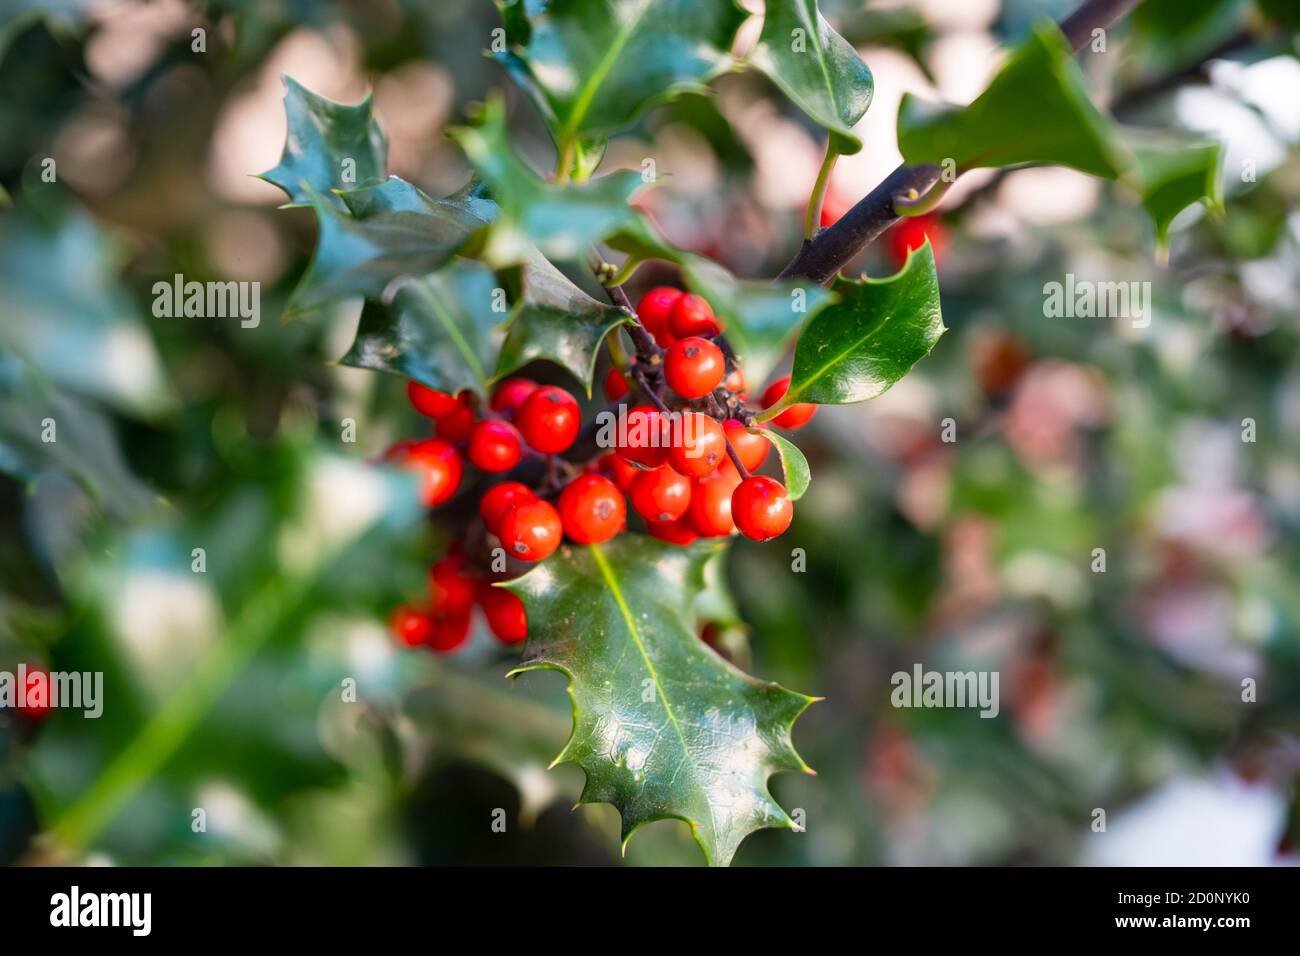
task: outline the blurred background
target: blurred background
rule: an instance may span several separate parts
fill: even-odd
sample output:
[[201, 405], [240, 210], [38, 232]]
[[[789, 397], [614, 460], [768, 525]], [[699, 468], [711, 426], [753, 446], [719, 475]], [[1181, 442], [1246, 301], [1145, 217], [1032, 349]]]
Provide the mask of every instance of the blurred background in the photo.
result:
[[[488, 0], [0, 2], [0, 38], [0, 300], [0, 670], [103, 671], [105, 708], [97, 721], [70, 710], [0, 710], [0, 863], [243, 864], [619, 863], [617, 813], [603, 804], [570, 811], [582, 784], [576, 766], [544, 769], [568, 736], [569, 708], [559, 674], [501, 678], [517, 656], [477, 628], [469, 647], [444, 658], [399, 649], [385, 630], [389, 609], [423, 590], [428, 566], [448, 546], [403, 482], [367, 463], [394, 440], [425, 433], [397, 378], [337, 365], [355, 330], [360, 305], [285, 324], [279, 312], [313, 249], [315, 219], [255, 175], [276, 165], [285, 137], [282, 73], [323, 95], [352, 103], [372, 89], [393, 171], [437, 196], [460, 187], [469, 169], [442, 131], [491, 90], [504, 87], [519, 148], [546, 169], [552, 153], [539, 119], [483, 51], [500, 19]], [[791, 574], [788, 549], [736, 541], [728, 570], [745, 626], [727, 639], [752, 672], [825, 699], [799, 720], [794, 742], [819, 776], [773, 778], [777, 799], [806, 813], [807, 832], [761, 831], [742, 846], [736, 864], [1295, 864], [1300, 827], [1300, 351], [1300, 64], [1288, 4], [1220, 0], [1150, 0], [1081, 62], [1098, 99], [1129, 124], [1193, 129], [1225, 140], [1226, 218], [1186, 211], [1162, 263], [1145, 213], [1120, 187], [1057, 168], [964, 176], [927, 229], [938, 254], [947, 334], [912, 374], [877, 401], [823, 411], [799, 436], [815, 476], [785, 542], [807, 550], [807, 572]], [[603, 170], [655, 162], [665, 182], [644, 202], [670, 239], [752, 277], [773, 276], [797, 249], [804, 206], [822, 156], [819, 135], [764, 77], [748, 71], [654, 111], [611, 145]], [[837, 165], [827, 213], [844, 211], [899, 163], [892, 128], [904, 91], [967, 102], [995, 70], [998, 46], [1072, 0], [823, 0], [821, 8], [875, 71], [876, 100], [859, 129], [867, 148]], [[1001, 673], [1001, 715], [891, 708], [889, 676], [913, 666]], [[1153, 322], [1044, 318], [1043, 285], [1067, 274], [1153, 282]], [[188, 279], [261, 281], [262, 323], [153, 316], [151, 286], [180, 272]], [[626, 864], [701, 864], [685, 826], [666, 820], [638, 833]], [[854, 269], [885, 276], [903, 242], [886, 234]], [[642, 268], [633, 291], [675, 276]], [[40, 440], [45, 419], [57, 421], [57, 442]], [[505, 835], [485, 822], [504, 808]]]

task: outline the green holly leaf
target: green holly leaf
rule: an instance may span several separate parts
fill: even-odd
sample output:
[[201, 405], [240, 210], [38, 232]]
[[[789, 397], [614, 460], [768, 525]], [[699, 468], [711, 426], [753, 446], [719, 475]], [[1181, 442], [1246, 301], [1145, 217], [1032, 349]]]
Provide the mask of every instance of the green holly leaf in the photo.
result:
[[850, 130], [863, 117], [871, 102], [874, 88], [872, 74], [850, 43], [832, 29], [819, 12], [816, 0], [766, 0], [764, 21], [759, 43], [750, 58], [751, 62], [770, 77], [784, 93], [812, 119], [829, 131], [832, 152], [850, 155], [861, 150], [862, 142]]
[[748, 431], [766, 438], [775, 448], [780, 458], [784, 476], [784, 482], [790, 500], [798, 500], [806, 492], [811, 480], [811, 473], [806, 459], [800, 449], [787, 439], [769, 428], [751, 427]]
[[715, 311], [725, 322], [727, 339], [743, 365], [747, 379], [756, 382], [763, 380], [775, 365], [786, 346], [803, 324], [837, 299], [834, 293], [809, 280], [758, 281], [738, 279], [723, 266], [704, 257], [678, 249], [666, 241], [644, 219], [639, 219], [610, 238], [607, 245], [637, 260], [660, 259], [680, 266], [685, 283], [691, 291], [706, 298]]
[[500, 214], [489, 236], [484, 258], [495, 265], [509, 265], [525, 260], [534, 247], [552, 259], [574, 259], [585, 255], [592, 244], [634, 220], [638, 214], [627, 203], [645, 183], [639, 174], [627, 169], [581, 185], [547, 183], [516, 154], [506, 128], [503, 103], [494, 98], [485, 105], [475, 126], [452, 128], [448, 133], [461, 147], [500, 207]]
[[503, 320], [504, 295], [491, 271], [480, 263], [458, 259], [440, 271], [402, 284], [387, 305], [368, 299], [363, 309], [355, 340], [341, 362], [346, 365], [389, 372], [453, 394], [467, 389], [486, 397], [492, 363], [500, 337], [497, 327]]
[[1223, 153], [1222, 143], [1213, 141], [1181, 141], [1167, 134], [1148, 134], [1126, 129], [1125, 140], [1136, 160], [1142, 203], [1155, 225], [1158, 246], [1166, 247], [1170, 225], [1175, 217], [1190, 205], [1203, 202], [1214, 215], [1223, 212], [1223, 202], [1220, 182]]
[[404, 276], [423, 276], [440, 268], [480, 229], [492, 219], [496, 207], [469, 187], [443, 199], [434, 199], [394, 175], [383, 183], [339, 194], [346, 208], [339, 208], [308, 186], [306, 193], [318, 217], [320, 232], [314, 256], [291, 299], [287, 312], [302, 313], [338, 299], [360, 296], [379, 299], [392, 281]]
[[841, 299], [809, 321], [795, 348], [791, 384], [783, 399], [757, 417], [768, 421], [791, 404], [804, 401], [819, 404], [849, 404], [874, 398], [887, 390], [931, 350], [945, 330], [941, 316], [938, 284], [933, 253], [928, 242], [910, 254], [901, 271], [884, 280], [838, 278], [833, 287]]
[[[700, 90], [712, 78], [734, 66], [729, 50], [745, 12], [732, 0], [507, 0], [501, 5], [511, 51], [495, 55], [537, 105], [563, 158], [585, 143], [587, 148], [631, 124], [641, 112], [684, 91]], [[560, 164], [566, 169], [572, 166], [571, 159]]]
[[967, 107], [925, 105], [910, 95], [903, 98], [897, 125], [899, 149], [909, 164], [955, 164], [956, 170], [1036, 164], [1062, 165], [1105, 178], [1117, 179], [1130, 163], [1110, 130], [1110, 122], [1090, 101], [1082, 74], [1063, 35], [1053, 24], [1041, 23], [1011, 55], [983, 93]]
[[523, 664], [510, 675], [547, 668], [567, 676], [575, 721], [570, 738], [554, 762], [576, 762], [587, 774], [581, 802], [610, 802], [621, 812], [623, 846], [638, 827], [655, 820], [673, 818], [686, 821], [710, 865], [726, 865], [746, 835], [765, 826], [793, 828], [793, 821], [768, 793], [767, 782], [772, 773], [789, 770], [809, 771], [792, 746], [792, 723], [814, 699], [743, 674], [700, 641], [695, 601], [705, 586], [705, 566], [722, 546], [710, 543], [681, 549], [638, 534], [626, 534], [604, 544], [581, 547], [566, 545], [532, 571], [504, 585], [523, 599], [531, 626]]
[[285, 106], [288, 124], [285, 145], [279, 164], [259, 177], [281, 188], [290, 198], [289, 206], [300, 206], [312, 203], [308, 187], [319, 194], [338, 189], [351, 189], [383, 177], [386, 171], [387, 147], [384, 136], [372, 114], [370, 94], [356, 105], [340, 104], [311, 92], [285, 74]]
[[499, 380], [529, 362], [541, 359], [553, 362], [568, 371], [583, 387], [588, 397], [592, 394], [594, 372], [599, 349], [606, 336], [615, 328], [633, 320], [625, 310], [594, 299], [573, 283], [540, 254], [534, 253], [515, 271], [514, 282], [519, 292], [501, 349], [494, 380]]

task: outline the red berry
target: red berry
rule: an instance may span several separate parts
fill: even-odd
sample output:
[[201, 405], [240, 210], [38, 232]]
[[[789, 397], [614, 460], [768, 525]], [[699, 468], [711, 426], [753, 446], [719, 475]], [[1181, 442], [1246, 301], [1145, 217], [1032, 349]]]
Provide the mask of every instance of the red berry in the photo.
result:
[[[791, 405], [771, 420], [773, 425], [786, 429], [798, 429], [811, 420], [817, 410], [817, 405], [808, 403], [797, 403]], [[791, 381], [791, 376], [785, 376], [772, 384], [764, 393], [762, 399], [762, 406], [765, 410], [776, 404], [788, 391]]]
[[630, 389], [626, 379], [617, 367], [611, 367], [605, 376], [604, 385], [605, 394], [609, 400], [615, 402], [619, 401], [629, 393]]
[[451, 615], [467, 613], [471, 610], [477, 595], [477, 586], [475, 580], [462, 572], [462, 561], [450, 556], [434, 564], [430, 573], [430, 593], [434, 610], [440, 614]]
[[697, 539], [698, 535], [690, 520], [685, 518], [675, 520], [649, 522], [647, 527], [650, 534], [657, 539], [669, 543], [684, 546], [691, 544]]
[[416, 442], [407, 450], [403, 465], [419, 475], [421, 500], [426, 507], [436, 507], [448, 501], [458, 489], [463, 473], [463, 463], [460, 455], [453, 446], [443, 439], [437, 438]]
[[633, 507], [647, 522], [654, 523], [675, 520], [685, 514], [689, 507], [691, 496], [691, 481], [667, 465], [654, 470], [641, 472], [633, 482], [630, 497]]
[[656, 340], [662, 348], [672, 344], [672, 334], [670, 328], [670, 314], [674, 306], [685, 295], [682, 291], [668, 287], [658, 287], [648, 291], [641, 299], [637, 306], [637, 316], [642, 325]]
[[408, 647], [416, 647], [430, 642], [433, 631], [433, 620], [426, 614], [404, 604], [393, 611], [390, 621], [391, 630], [400, 643]]
[[411, 405], [420, 413], [436, 420], [441, 418], [456, 410], [459, 405], [458, 399], [454, 396], [442, 391], [430, 388], [418, 382], [408, 380], [407, 389], [408, 399]]
[[626, 506], [622, 495], [611, 481], [597, 474], [584, 474], [570, 482], [561, 492], [558, 503], [564, 531], [572, 541], [580, 544], [599, 543], [611, 539], [624, 527], [626, 519]]
[[537, 383], [529, 379], [521, 377], [514, 377], [502, 381], [496, 388], [493, 393], [490, 404], [491, 409], [508, 417], [513, 417], [523, 403], [538, 387]]
[[732, 517], [732, 493], [736, 485], [730, 478], [721, 476], [708, 478], [697, 482], [693, 491], [689, 515], [691, 525], [698, 534], [705, 537], [717, 537], [729, 535], [734, 528]]
[[580, 409], [575, 399], [564, 389], [553, 386], [542, 386], [533, 391], [519, 408], [515, 421], [526, 442], [533, 448], [545, 454], [555, 454], [567, 450], [573, 443], [579, 433], [580, 423]]
[[753, 471], [760, 467], [767, 458], [771, 445], [767, 438], [749, 432], [741, 422], [733, 419], [727, 421], [724, 426], [726, 436], [747, 471]]
[[483, 588], [481, 602], [488, 624], [496, 638], [504, 644], [511, 645], [523, 642], [527, 636], [526, 612], [522, 600], [515, 594], [503, 588], [492, 586]]
[[674, 305], [670, 314], [669, 322], [672, 333], [678, 338], [693, 336], [714, 336], [721, 330], [721, 326], [708, 302], [698, 295], [689, 294], [681, 297]]
[[743, 481], [732, 494], [732, 517], [741, 533], [754, 540], [763, 541], [781, 535], [788, 527], [793, 517], [793, 505], [788, 496], [784, 485], [772, 478], [765, 476], [755, 476]]
[[539, 499], [522, 502], [509, 509], [500, 521], [499, 538], [510, 555], [523, 561], [540, 561], [554, 552], [561, 542], [563, 531], [560, 515], [552, 505]]
[[682, 397], [689, 399], [699, 398], [712, 392], [722, 380], [725, 370], [725, 359], [721, 350], [714, 344], [706, 339], [693, 336], [680, 339], [672, 345], [665, 356], [664, 365], [665, 382]]
[[488, 530], [499, 536], [499, 525], [506, 512], [515, 505], [535, 499], [535, 493], [521, 482], [507, 481], [495, 485], [484, 494], [479, 505], [479, 512]]
[[470, 614], [467, 610], [465, 613], [446, 615], [437, 614], [432, 617], [432, 633], [429, 640], [429, 645], [434, 651], [445, 653], [460, 647], [468, 639], [470, 626]]
[[502, 421], [490, 420], [477, 423], [471, 435], [467, 453], [470, 462], [483, 471], [493, 473], [508, 471], [518, 463], [522, 454], [520, 438], [514, 427]]
[[437, 436], [451, 443], [458, 443], [468, 439], [474, 427], [475, 419], [472, 407], [465, 401], [459, 399], [457, 407], [437, 421], [435, 428]]
[[904, 217], [884, 234], [888, 253], [896, 268], [901, 268], [905, 263], [909, 253], [921, 247], [928, 238], [932, 247], [937, 265], [948, 244], [947, 231], [942, 221], [937, 215], [929, 214], [915, 217]]
[[743, 393], [745, 389], [745, 378], [743, 370], [737, 366], [732, 371], [727, 374], [724, 380], [724, 385], [727, 390], [733, 393], [738, 394]]
[[653, 405], [637, 405], [627, 412], [624, 422], [625, 433], [616, 453], [625, 460], [648, 469], [656, 468], [663, 463], [667, 455], [670, 438], [668, 423]]
[[702, 413], [689, 412], [681, 414], [673, 424], [673, 442], [668, 453], [669, 464], [680, 473], [687, 476], [701, 478], [710, 475], [727, 456], [725, 432], [717, 421]]
[[629, 493], [633, 482], [643, 471], [622, 458], [616, 453], [610, 452], [598, 458], [598, 467], [601, 473], [605, 474], [624, 494]]

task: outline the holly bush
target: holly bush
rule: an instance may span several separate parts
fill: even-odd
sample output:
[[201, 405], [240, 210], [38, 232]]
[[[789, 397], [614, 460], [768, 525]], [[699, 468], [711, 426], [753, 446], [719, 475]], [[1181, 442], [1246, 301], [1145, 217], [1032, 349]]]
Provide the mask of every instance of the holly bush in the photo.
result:
[[[10, 110], [4, 234], [6, 508], [25, 524], [4, 617], [7, 658], [105, 673], [109, 721], [19, 716], [10, 731], [15, 857], [37, 829], [53, 856], [101, 848], [128, 858], [390, 861], [456, 856], [453, 826], [423, 842], [421, 806], [454, 820], [490, 771], [514, 783], [519, 821], [545, 815], [557, 795], [616, 809], [621, 849], [644, 823], [681, 820], [709, 864], [727, 864], [755, 830], [808, 831], [817, 852], [759, 837], [764, 859], [843, 859], [823, 841], [839, 837], [851, 857], [907, 858], [886, 835], [926, 805], [942, 830], [941, 777], [994, 820], [956, 858], [1068, 857], [1066, 833], [1154, 784], [1158, 754], [1258, 756], [1269, 731], [1296, 718], [1296, 698], [1270, 690], [1256, 717], [1214, 683], [1295, 674], [1292, 540], [1249, 546], [1229, 568], [1212, 545], [1263, 519], [1252, 497], [1176, 498], [1179, 451], [1166, 432], [1258, 419], [1284, 469], [1283, 383], [1295, 372], [1294, 332], [1264, 317], [1285, 304], [1256, 295], [1250, 262], [1295, 253], [1281, 210], [1294, 196], [1294, 151], [1248, 178], [1220, 135], [1144, 106], [1168, 96], [1213, 54], [1292, 59], [1284, 10], [1211, 1], [1194, 24], [1168, 3], [1086, 2], [1059, 22], [1007, 2], [985, 76], [965, 104], [905, 93], [896, 111], [897, 170], [856, 184], [841, 171], [883, 147], [864, 134], [877, 90], [899, 87], [866, 49], [900, 75], [929, 74], [944, 31], [921, 16], [834, 3], [832, 23], [813, 0], [500, 0], [492, 5], [390, 3], [370, 19], [329, 3], [299, 13], [336, 46], [283, 76], [283, 149], [269, 170], [236, 148], [234, 165], [281, 190], [284, 212], [228, 222], [224, 260], [207, 241], [226, 210], [208, 190], [242, 91], [267, 85], [301, 28], [283, 12], [232, 2], [177, 8], [148, 66], [110, 92], [83, 88], [77, 61], [103, 71], [106, 24], [25, 12], [4, 27], [0, 71], [32, 92]], [[889, 674], [924, 658], [999, 671], [1010, 713], [997, 722], [889, 706]], [[1137, 342], [1054, 318], [1041, 300], [1080, 261], [1097, 280], [1156, 282], [1142, 316], [1159, 332]], [[1100, 201], [1079, 218], [1007, 233], [984, 209], [1044, 166]], [[1180, 653], [1163, 620], [1229, 594], [1258, 647]], [[181, 280], [226, 280], [218, 261], [267, 276], [268, 323], [216, 322]], [[41, 161], [98, 122], [132, 165], [106, 186], [74, 155], [70, 190]], [[792, 187], [766, 139], [783, 135], [813, 157], [797, 204], [755, 203], [754, 192]], [[1187, 363], [1196, 313], [1230, 317], [1205, 388]], [[327, 96], [345, 49], [389, 98]], [[794, 737], [805, 736], [830, 779], [800, 783], [793, 812], [772, 796], [782, 770], [812, 775]], [[301, 268], [263, 269], [264, 231], [303, 253]], [[997, 794], [1029, 807], [1017, 839]], [[645, 859], [685, 860], [677, 843], [659, 842]], [[859, 773], [883, 823], [849, 809], [862, 803]], [[1072, 714], [1087, 730], [1046, 744]], [[219, 841], [190, 824], [219, 817]], [[358, 835], [324, 831], [342, 813]], [[1189, 542], [1188, 519], [1217, 528]], [[1220, 281], [1187, 289], [1201, 269]]]

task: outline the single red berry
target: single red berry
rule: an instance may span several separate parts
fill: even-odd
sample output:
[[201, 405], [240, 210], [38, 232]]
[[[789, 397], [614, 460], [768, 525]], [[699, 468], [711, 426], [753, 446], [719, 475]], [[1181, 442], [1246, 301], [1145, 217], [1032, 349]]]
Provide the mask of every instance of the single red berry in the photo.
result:
[[488, 530], [499, 536], [499, 525], [506, 512], [514, 506], [526, 501], [534, 500], [536, 496], [530, 488], [520, 482], [509, 481], [496, 484], [485, 493], [480, 501], [479, 512]]
[[464, 441], [469, 438], [473, 430], [475, 422], [475, 416], [472, 408], [469, 403], [462, 398], [458, 402], [457, 407], [436, 422], [435, 430], [438, 437], [454, 444]]
[[679, 395], [688, 399], [700, 398], [712, 392], [722, 380], [725, 370], [725, 359], [721, 350], [714, 343], [702, 338], [693, 336], [679, 339], [668, 351], [664, 360], [665, 382]]
[[753, 471], [760, 467], [767, 458], [771, 445], [767, 438], [750, 432], [739, 420], [731, 419], [724, 424], [725, 434], [747, 471]]
[[[817, 410], [817, 405], [808, 403], [797, 403], [791, 405], [771, 420], [772, 425], [785, 429], [798, 429], [811, 420]], [[785, 376], [772, 384], [763, 394], [761, 406], [765, 409], [770, 408], [783, 398], [788, 390], [791, 382], [791, 376]]]
[[530, 379], [522, 377], [512, 377], [501, 382], [494, 390], [490, 404], [492, 410], [508, 417], [513, 417], [523, 403], [538, 387], [537, 383]]
[[665, 542], [682, 546], [690, 545], [699, 537], [689, 518], [684, 517], [676, 520], [649, 522], [647, 526], [650, 534], [657, 539]]
[[717, 537], [729, 535], [734, 529], [732, 518], [732, 493], [736, 485], [728, 477], [711, 477], [697, 482], [693, 490], [689, 515], [691, 526], [702, 537]]
[[920, 248], [928, 238], [932, 247], [937, 265], [948, 244], [947, 230], [940, 218], [933, 213], [914, 217], [903, 217], [885, 233], [886, 245], [889, 256], [896, 268], [902, 268], [910, 252]]
[[404, 604], [394, 610], [390, 619], [390, 627], [397, 640], [406, 647], [417, 647], [429, 642], [433, 632], [433, 622], [429, 615]]
[[441, 560], [433, 565], [430, 574], [430, 592], [433, 609], [440, 614], [451, 615], [466, 613], [470, 611], [477, 596], [477, 585], [474, 579], [462, 572], [463, 562], [457, 557], [449, 557]]
[[459, 614], [436, 614], [432, 616], [432, 632], [428, 643], [431, 649], [440, 653], [445, 653], [456, 649], [465, 643], [469, 636], [471, 617], [467, 611]]
[[707, 415], [697, 412], [679, 414], [673, 424], [673, 441], [668, 453], [668, 463], [680, 473], [692, 477], [701, 478], [710, 475], [727, 456], [725, 434], [722, 425]]
[[498, 640], [504, 644], [511, 645], [521, 643], [527, 638], [527, 625], [525, 608], [521, 599], [513, 593], [503, 588], [488, 585], [482, 590], [481, 603], [490, 628]]
[[505, 422], [494, 420], [478, 422], [471, 434], [467, 454], [470, 462], [483, 471], [493, 473], [508, 471], [519, 462], [522, 453], [520, 437], [514, 427]]
[[435, 419], [439, 419], [455, 411], [459, 404], [458, 399], [454, 396], [445, 392], [428, 387], [418, 382], [412, 380], [407, 383], [408, 400], [415, 410], [426, 416]]
[[604, 391], [609, 400], [615, 402], [619, 401], [628, 394], [630, 390], [627, 380], [621, 371], [616, 367], [611, 367], [604, 378]]
[[745, 378], [743, 370], [738, 366], [727, 373], [724, 379], [724, 387], [732, 393], [739, 394], [745, 392]]
[[627, 412], [623, 423], [624, 433], [616, 452], [624, 460], [647, 469], [655, 468], [662, 464], [667, 456], [670, 439], [668, 423], [653, 405], [637, 405]]
[[440, 438], [417, 441], [407, 451], [402, 464], [419, 475], [421, 500], [427, 508], [437, 507], [450, 499], [459, 487], [463, 472], [463, 462], [459, 453], [451, 444]]
[[515, 421], [526, 442], [540, 453], [555, 454], [567, 450], [573, 443], [579, 432], [581, 419], [579, 406], [575, 399], [564, 389], [553, 386], [542, 386], [533, 391], [518, 410]]
[[540, 561], [554, 552], [561, 542], [563, 531], [560, 515], [552, 504], [538, 499], [522, 502], [510, 508], [501, 519], [498, 535], [510, 556], [526, 561]]
[[616, 452], [608, 452], [597, 460], [598, 470], [612, 481], [625, 494], [629, 493], [633, 482], [643, 471], [622, 458]]
[[755, 476], [741, 482], [732, 495], [732, 517], [741, 533], [754, 540], [764, 541], [782, 534], [790, 525], [793, 514], [793, 505], [783, 484], [768, 476]]
[[652, 471], [642, 471], [633, 482], [630, 497], [633, 507], [647, 522], [654, 523], [678, 519], [688, 511], [691, 497], [691, 480], [666, 465]]
[[558, 503], [564, 531], [570, 539], [579, 544], [599, 543], [612, 539], [626, 524], [626, 506], [623, 496], [611, 480], [596, 474], [584, 474], [571, 481], [561, 492]]
[[670, 315], [673, 308], [685, 294], [680, 290], [669, 287], [657, 287], [644, 294], [637, 306], [637, 316], [642, 325], [656, 340], [661, 347], [671, 346], [673, 337], [670, 328]]
[[713, 336], [721, 332], [721, 326], [708, 302], [698, 295], [688, 294], [681, 297], [674, 305], [669, 318], [671, 331], [676, 338], [683, 338], [693, 336]]

